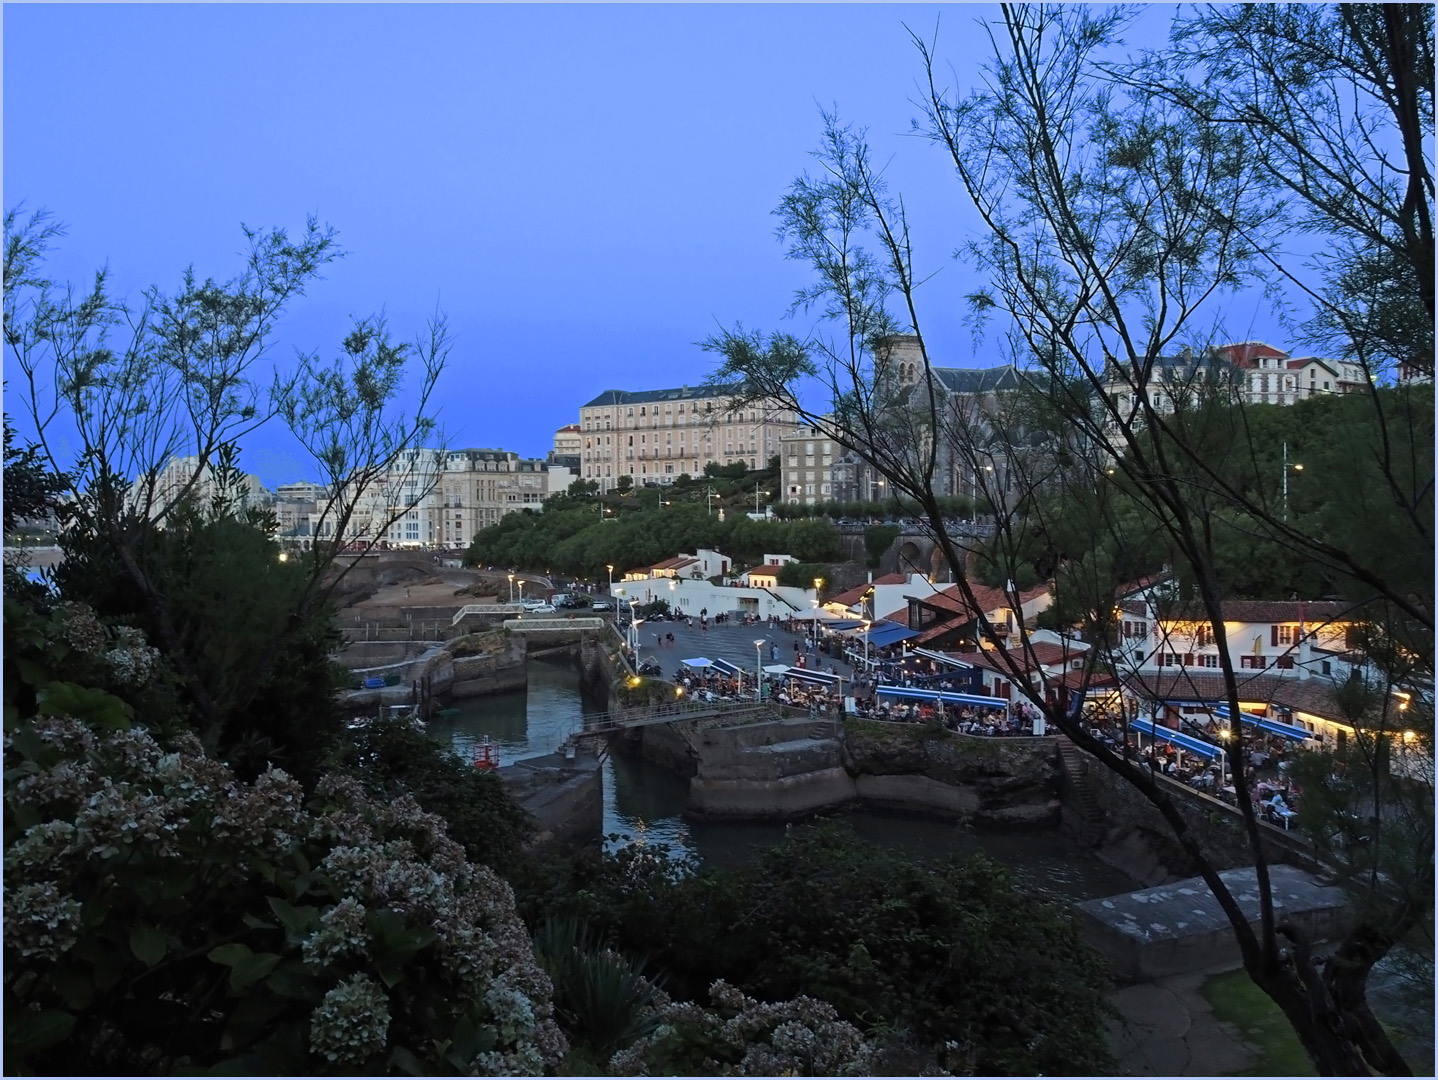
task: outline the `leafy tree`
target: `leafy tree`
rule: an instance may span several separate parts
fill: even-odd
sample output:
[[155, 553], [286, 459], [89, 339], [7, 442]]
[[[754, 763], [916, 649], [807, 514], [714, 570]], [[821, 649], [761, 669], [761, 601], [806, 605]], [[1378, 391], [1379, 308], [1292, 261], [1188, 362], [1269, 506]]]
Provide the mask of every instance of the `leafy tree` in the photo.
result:
[[795, 562], [781, 564], [777, 578], [778, 584], [801, 589], [813, 589], [815, 579], [826, 581], [833, 581], [833, 569], [830, 564], [817, 562]]
[[6, 414], [3, 427], [4, 449], [4, 489], [3, 528], [6, 536], [13, 534], [20, 520], [50, 517], [60, 505], [61, 497], [69, 488], [69, 480], [65, 475], [49, 471], [38, 448], [32, 444], [23, 446], [19, 444], [18, 436]]
[[549, 872], [532, 871], [516, 884], [521, 911], [536, 919], [541, 912], [576, 916], [624, 953], [649, 956], [672, 994], [698, 1002], [717, 978], [762, 1001], [781, 1001], [803, 993], [832, 1004], [839, 1017], [866, 1030], [911, 1029], [935, 1056], [983, 1073], [1010, 1075], [1103, 1072], [1110, 1066], [1102, 1032], [1106, 981], [1100, 964], [1073, 924], [1048, 905], [1015, 891], [1001, 867], [983, 860], [926, 863], [860, 842], [848, 830], [827, 826], [797, 830], [755, 863], [735, 870], [688, 871], [649, 851], [631, 849], [616, 856], [582, 858]]
[[892, 546], [900, 534], [899, 526], [891, 524], [870, 525], [864, 532], [864, 540], [867, 556], [867, 564], [870, 569], [876, 569], [880, 564], [884, 555]]
[[[1384, 692], [1432, 683], [1434, 631], [1432, 561], [1432, 505], [1431, 395], [1406, 385], [1380, 390], [1374, 322], [1405, 349], [1411, 369], [1432, 371], [1431, 336], [1411, 335], [1394, 307], [1412, 303], [1431, 314], [1431, 268], [1397, 275], [1394, 305], [1364, 296], [1320, 298], [1320, 317], [1343, 311], [1344, 348], [1373, 372], [1359, 459], [1367, 508], [1396, 539], [1383, 549], [1347, 542], [1365, 519], [1334, 498], [1326, 522], [1288, 513], [1268, 446], [1255, 441], [1228, 370], [1213, 351], [1212, 307], [1248, 284], [1268, 284], [1290, 219], [1269, 174], [1280, 151], [1260, 145], [1249, 125], [1223, 123], [1178, 93], [1161, 93], [1111, 63], [1127, 12], [1007, 6], [989, 32], [995, 49], [981, 89], [957, 96], [941, 83], [934, 45], [916, 38], [925, 75], [918, 130], [943, 151], [984, 230], [960, 253], [977, 278], [968, 295], [976, 334], [999, 318], [1010, 357], [1027, 371], [1022, 391], [979, 406], [949, 400], [931, 370], [920, 322], [913, 240], [903, 208], [872, 166], [865, 138], [826, 115], [819, 177], [795, 180], [778, 211], [790, 256], [810, 263], [817, 280], [796, 297], [795, 309], [821, 308], [826, 331], [805, 339], [733, 329], [703, 343], [723, 359], [713, 378], [780, 401], [817, 429], [854, 447], [902, 494], [917, 502], [975, 609], [966, 550], [945, 528], [934, 475], [944, 453], [968, 472], [996, 530], [984, 553], [991, 581], [1015, 581], [1042, 561], [1053, 565], [1087, 641], [1108, 640], [1124, 573], [1158, 558], [1171, 558], [1180, 583], [1175, 608], [1213, 628], [1230, 712], [1238, 713], [1237, 679], [1222, 630], [1224, 600], [1238, 591], [1271, 587], [1277, 564], [1249, 573], [1236, 565], [1279, 546], [1288, 560], [1305, 560], [1338, 585], [1380, 646], [1367, 654]], [[1258, 879], [1262, 918], [1251, 927], [1173, 797], [1153, 778], [1107, 749], [1047, 696], [981, 615], [999, 664], [1053, 725], [1140, 791], [1163, 816], [1228, 916], [1250, 977], [1282, 1008], [1320, 1072], [1405, 1071], [1363, 996], [1368, 969], [1432, 905], [1431, 715], [1415, 714], [1417, 745], [1428, 754], [1428, 799], [1390, 821], [1400, 851], [1419, 860], [1400, 888], [1376, 874], [1345, 879], [1356, 901], [1346, 933], [1325, 954], [1276, 912], [1240, 749], [1233, 776]], [[1397, 226], [1384, 251], [1421, 253], [1433, 197], [1422, 143], [1408, 119], [1415, 105], [1431, 124], [1431, 43], [1414, 46], [1413, 23], [1368, 9], [1345, 21], [1350, 46], [1393, 61], [1377, 80], [1330, 63], [1314, 91], [1393, 99], [1383, 136], [1356, 148], [1380, 161], [1389, 143], [1402, 144], [1407, 171]], [[908, 334], [920, 357], [916, 387], [897, 381], [888, 367], [896, 333]], [[1189, 348], [1191, 361], [1171, 385], [1154, 379], [1156, 359]], [[1343, 152], [1311, 124], [1296, 134], [1320, 152]], [[828, 399], [805, 410], [798, 389], [814, 379]], [[1332, 204], [1339, 251], [1355, 237]], [[1370, 236], [1349, 246], [1364, 259], [1382, 246]], [[1351, 187], [1360, 203], [1366, 182], [1354, 171]], [[1341, 266], [1329, 288], [1348, 289]], [[1295, 95], [1316, 85], [1294, 77]], [[1247, 72], [1233, 93], [1251, 90]], [[1275, 131], [1289, 117], [1270, 112]]]
[[[303, 355], [296, 371], [276, 375], [267, 392], [255, 377], [278, 319], [339, 252], [333, 230], [311, 218], [300, 235], [248, 229], [244, 270], [227, 282], [203, 279], [188, 269], [174, 294], [151, 287], [137, 307], [109, 295], [104, 271], [83, 295], [44, 276], [46, 250], [63, 231], [43, 210], [24, 218], [13, 208], [5, 214], [4, 310], [6, 353], [21, 377], [20, 398], [36, 434], [38, 454], [51, 473], [67, 473], [76, 491], [64, 534], [70, 600], [93, 600], [102, 613], [138, 619], [172, 665], [208, 747], [251, 741], [260, 762], [275, 735], [262, 724], [247, 733], [235, 728], [236, 718], [258, 716], [249, 706], [300, 657], [313, 693], [326, 696], [324, 607], [343, 574], [328, 574], [338, 545], [381, 478], [422, 469], [421, 454], [404, 448], [435, 430], [424, 410], [447, 350], [442, 317], [432, 326], [429, 342], [410, 347], [392, 342], [381, 319], [360, 320], [343, 344], [342, 358], [329, 365]], [[237, 493], [240, 440], [276, 415], [282, 417], [312, 452], [332, 491], [316, 542], [304, 557], [302, 583], [259, 544], [274, 524], [250, 513]], [[254, 571], [265, 582], [287, 581], [245, 615], [249, 597], [228, 609], [204, 605], [239, 601], [245, 581], [223, 579], [235, 570]], [[417, 414], [407, 419], [392, 406], [403, 374], [415, 354], [423, 366]], [[324, 709], [313, 718], [274, 717], [292, 741], [324, 728]], [[60, 428], [68, 427], [81, 448], [72, 467], [57, 460]], [[385, 514], [365, 520], [372, 536], [397, 517], [400, 500], [384, 497]], [[223, 539], [222, 549], [238, 563], [230, 569], [208, 558], [202, 544]], [[243, 625], [227, 640], [243, 644], [231, 652], [216, 612]], [[162, 470], [172, 461], [181, 468], [177, 482]], [[207, 486], [212, 494], [203, 504], [195, 498]]]

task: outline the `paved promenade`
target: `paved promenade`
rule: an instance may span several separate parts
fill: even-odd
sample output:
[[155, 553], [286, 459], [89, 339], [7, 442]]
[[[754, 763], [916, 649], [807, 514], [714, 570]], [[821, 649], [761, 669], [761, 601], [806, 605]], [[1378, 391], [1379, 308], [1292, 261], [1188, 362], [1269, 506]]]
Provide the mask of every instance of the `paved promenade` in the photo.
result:
[[[804, 633], [792, 633], [763, 621], [746, 627], [740, 620], [716, 626], [711, 617], [707, 631], [701, 630], [697, 616], [692, 629], [678, 621], [643, 622], [638, 626], [640, 662], [653, 659], [660, 664], [665, 678], [672, 677], [682, 660], [698, 657], [723, 659], [739, 666], [752, 678], [756, 659], [755, 640], [762, 640], [761, 654], [764, 667], [776, 664], [795, 665], [795, 645], [802, 651]], [[819, 667], [826, 671], [835, 666], [848, 687], [854, 671], [838, 654], [832, 655], [810, 654], [806, 662], [810, 668]], [[674, 634], [674, 644], [656, 643], [655, 634]]]

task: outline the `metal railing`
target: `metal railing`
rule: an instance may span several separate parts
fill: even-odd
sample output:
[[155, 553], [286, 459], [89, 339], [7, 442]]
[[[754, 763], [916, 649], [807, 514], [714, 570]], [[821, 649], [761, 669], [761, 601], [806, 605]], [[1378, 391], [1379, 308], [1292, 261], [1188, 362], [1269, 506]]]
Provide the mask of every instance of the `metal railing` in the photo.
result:
[[643, 708], [629, 708], [584, 716], [582, 730], [576, 733], [580, 735], [596, 734], [662, 723], [694, 720], [717, 716], [734, 717], [749, 714], [771, 714], [772, 710], [768, 702], [719, 700], [711, 702], [699, 701], [686, 701]]
[[561, 631], [566, 630], [588, 631], [602, 629], [607, 621], [597, 617], [571, 617], [537, 617], [506, 619], [502, 625], [505, 630], [515, 632]]

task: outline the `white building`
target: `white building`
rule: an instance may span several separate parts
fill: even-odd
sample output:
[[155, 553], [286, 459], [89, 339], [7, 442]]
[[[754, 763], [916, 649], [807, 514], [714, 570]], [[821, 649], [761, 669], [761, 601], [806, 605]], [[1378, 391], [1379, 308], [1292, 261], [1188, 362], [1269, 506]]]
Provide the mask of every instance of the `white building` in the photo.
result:
[[[132, 507], [138, 510], [147, 510], [155, 520], [162, 520], [166, 509], [187, 485], [194, 484], [189, 489], [190, 496], [200, 508], [208, 507], [219, 490], [213, 458], [201, 469], [199, 455], [174, 456], [155, 473], [152, 481], [143, 476], [130, 485], [129, 500]], [[276, 497], [253, 474], [242, 474], [230, 493], [240, 508], [256, 508], [270, 506]]]
[[[801, 617], [817, 608], [816, 590], [774, 585], [718, 585], [711, 583], [710, 578], [721, 578], [729, 572], [731, 560], [713, 551], [702, 549], [694, 555], [681, 555], [651, 567], [633, 571], [611, 587], [611, 594], [619, 607], [629, 604], [644, 605], [657, 599], [666, 601], [676, 614], [699, 618], [702, 611], [711, 617], [721, 613], [752, 615], [759, 619]], [[765, 557], [790, 561], [791, 555]]]
[[612, 489], [622, 476], [630, 476], [635, 485], [669, 485], [680, 475], [700, 476], [707, 464], [743, 464], [749, 469], [763, 468], [769, 459], [779, 453], [780, 439], [798, 427], [794, 413], [773, 402], [740, 405], [732, 395], [712, 386], [684, 387], [674, 389], [639, 391], [607, 390], [580, 408], [581, 462], [580, 478], [597, 482], [604, 493]]

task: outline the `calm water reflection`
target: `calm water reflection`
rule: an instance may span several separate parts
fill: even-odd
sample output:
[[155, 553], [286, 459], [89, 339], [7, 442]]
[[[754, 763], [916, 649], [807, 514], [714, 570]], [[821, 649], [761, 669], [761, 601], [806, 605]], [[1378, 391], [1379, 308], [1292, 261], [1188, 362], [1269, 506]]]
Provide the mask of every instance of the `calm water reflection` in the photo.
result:
[[[948, 823], [866, 810], [852, 810], [831, 815], [850, 824], [863, 839], [891, 846], [899, 846], [921, 856], [983, 853], [1006, 865], [1023, 888], [1060, 897], [1085, 898], [1129, 891], [1135, 884], [1055, 833], [1015, 834], [973, 832]], [[779, 840], [786, 831], [783, 822], [691, 822], [682, 817], [689, 781], [640, 760], [612, 756], [603, 768], [604, 831], [611, 846], [639, 841], [717, 866], [734, 866]], [[431, 724], [432, 733], [449, 741], [467, 759], [486, 734], [498, 746], [504, 763], [555, 750], [586, 714], [603, 711], [603, 703], [586, 699], [580, 689], [578, 668], [569, 660], [533, 660], [529, 667], [528, 690], [457, 702], [459, 713]]]

